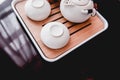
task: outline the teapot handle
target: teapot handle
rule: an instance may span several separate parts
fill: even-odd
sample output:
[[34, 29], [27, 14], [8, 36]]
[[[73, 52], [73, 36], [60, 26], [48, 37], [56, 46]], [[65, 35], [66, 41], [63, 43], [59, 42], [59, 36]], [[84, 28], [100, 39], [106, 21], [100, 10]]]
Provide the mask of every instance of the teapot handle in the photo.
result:
[[70, 0], [64, 0], [64, 5], [69, 6], [73, 5], [73, 2]]

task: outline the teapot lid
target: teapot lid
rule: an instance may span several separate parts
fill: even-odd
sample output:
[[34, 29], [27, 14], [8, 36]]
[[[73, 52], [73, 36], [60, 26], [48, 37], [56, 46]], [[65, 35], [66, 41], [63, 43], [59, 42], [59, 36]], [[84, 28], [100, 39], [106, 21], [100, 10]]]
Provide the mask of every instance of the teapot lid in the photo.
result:
[[72, 0], [72, 2], [80, 6], [84, 6], [88, 4], [90, 0]]
[[43, 1], [45, 0], [32, 0], [32, 6], [36, 8], [39, 8], [43, 6], [45, 2]]

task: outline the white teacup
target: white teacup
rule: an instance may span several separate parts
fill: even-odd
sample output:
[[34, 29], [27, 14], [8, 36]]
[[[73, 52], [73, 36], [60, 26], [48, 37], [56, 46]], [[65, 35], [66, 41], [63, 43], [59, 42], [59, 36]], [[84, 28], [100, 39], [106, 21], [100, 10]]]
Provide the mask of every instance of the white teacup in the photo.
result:
[[92, 0], [61, 0], [60, 7], [61, 12], [64, 17], [71, 22], [80, 23], [81, 23], [87, 20], [92, 16], [90, 15], [94, 16], [96, 12], [96, 10], [94, 8], [94, 4]]
[[46, 0], [27, 0], [24, 8], [25, 8], [25, 12], [27, 16], [31, 19], [36, 21], [40, 21], [46, 19], [49, 15], [51, 11], [51, 8], [49, 2]]
[[64, 47], [68, 42], [70, 37], [69, 32], [69, 31], [65, 25], [59, 22], [50, 22], [46, 24], [42, 29], [40, 33], [41, 41], [48, 47], [52, 49], [58, 49]]

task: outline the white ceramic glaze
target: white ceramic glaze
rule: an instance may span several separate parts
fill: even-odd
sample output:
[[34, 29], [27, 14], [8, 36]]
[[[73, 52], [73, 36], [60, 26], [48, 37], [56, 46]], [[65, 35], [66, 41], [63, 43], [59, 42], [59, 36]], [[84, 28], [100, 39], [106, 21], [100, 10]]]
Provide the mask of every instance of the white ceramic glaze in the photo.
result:
[[24, 8], [25, 8], [25, 12], [27, 16], [31, 19], [36, 21], [40, 21], [46, 19], [49, 15], [51, 11], [51, 9], [50, 5], [47, 0], [27, 0]]
[[48, 47], [52, 49], [58, 49], [64, 47], [68, 42], [70, 37], [69, 32], [69, 31], [65, 25], [59, 22], [50, 22], [48, 23], [44, 26], [43, 27], [40, 33], [41, 41]]
[[76, 23], [81, 23], [89, 19], [90, 17], [95, 15], [96, 14], [96, 10], [94, 8], [94, 2], [91, 0], [61, 0], [60, 7], [61, 12], [62, 14], [68, 21]]

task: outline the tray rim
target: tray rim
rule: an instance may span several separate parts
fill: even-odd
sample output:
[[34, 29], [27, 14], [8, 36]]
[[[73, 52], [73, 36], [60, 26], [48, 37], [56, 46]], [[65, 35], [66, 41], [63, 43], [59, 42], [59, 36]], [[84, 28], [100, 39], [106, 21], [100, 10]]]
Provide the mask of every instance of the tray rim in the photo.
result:
[[39, 47], [39, 45], [37, 44], [29, 30], [28, 31], [26, 24], [25, 26], [24, 22], [17, 11], [15, 7], [15, 6], [18, 2], [25, 1], [23, 0], [13, 0], [11, 4], [13, 10], [17, 16], [23, 27], [27, 34], [30, 38], [33, 43], [33, 44], [38, 51], [42, 58], [47, 61], [50, 62], [54, 62], [58, 60], [63, 57], [69, 53], [82, 45], [88, 41], [95, 37], [99, 34], [106, 30], [108, 27], [108, 23], [106, 19], [97, 11], [97, 15], [101, 20], [102, 22], [103, 20], [104, 27], [105, 28], [99, 31], [95, 34], [85, 40], [79, 44], [74, 47], [70, 49], [64, 53], [55, 58], [47, 58]]

